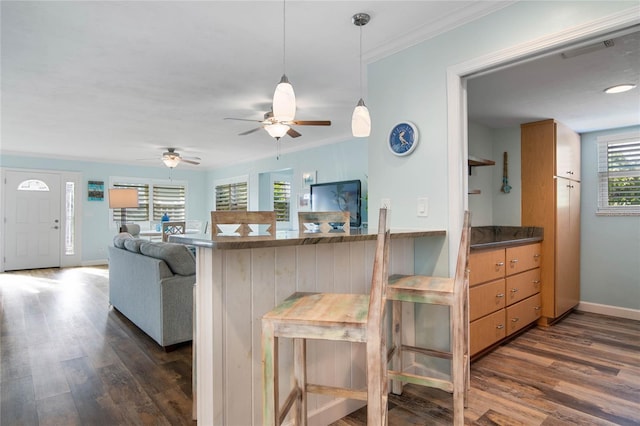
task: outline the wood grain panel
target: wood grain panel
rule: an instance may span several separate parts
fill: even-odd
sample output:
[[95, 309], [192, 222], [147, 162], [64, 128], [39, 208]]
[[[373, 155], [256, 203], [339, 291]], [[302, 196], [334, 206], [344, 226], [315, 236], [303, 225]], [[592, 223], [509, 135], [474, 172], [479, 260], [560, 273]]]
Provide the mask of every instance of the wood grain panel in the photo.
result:
[[541, 304], [541, 298], [539, 294], [537, 294], [522, 301], [507, 307], [506, 310], [507, 335], [510, 335], [525, 327], [540, 317], [541, 309], [540, 302]]
[[536, 268], [523, 273], [507, 277], [506, 282], [506, 300], [508, 305], [510, 305], [526, 298], [534, 294], [539, 293], [541, 285], [540, 276], [540, 269]]
[[479, 251], [472, 251], [469, 258], [469, 267], [470, 273], [469, 278], [471, 286], [481, 283], [498, 279], [505, 276], [505, 248], [500, 249]]
[[541, 267], [541, 246], [540, 242], [535, 244], [531, 244], [520, 246], [506, 248], [506, 275], [511, 275], [535, 268]]
[[485, 348], [492, 345], [506, 336], [505, 318], [505, 311], [502, 309], [492, 314], [488, 315], [470, 323], [469, 333], [470, 335], [470, 352], [472, 356]]
[[505, 279], [498, 280], [472, 287], [469, 291], [469, 319], [472, 321], [503, 308], [506, 306]]

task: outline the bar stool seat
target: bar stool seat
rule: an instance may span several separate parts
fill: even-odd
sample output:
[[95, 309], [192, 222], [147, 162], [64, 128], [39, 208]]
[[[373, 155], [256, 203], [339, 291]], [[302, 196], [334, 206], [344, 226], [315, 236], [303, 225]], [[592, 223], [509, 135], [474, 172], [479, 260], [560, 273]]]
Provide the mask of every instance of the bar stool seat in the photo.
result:
[[[453, 424], [464, 425], [464, 413], [469, 387], [470, 362], [469, 355], [468, 282], [468, 265], [470, 222], [470, 214], [466, 211], [457, 260], [455, 276], [451, 278], [416, 275], [394, 275], [389, 278], [387, 299], [392, 301], [392, 330], [391, 368], [388, 372], [389, 379], [393, 381], [392, 390], [393, 394], [402, 394], [402, 386], [404, 382], [440, 389], [453, 394]], [[441, 351], [433, 349], [407, 345], [402, 343], [402, 302], [421, 304], [444, 305], [449, 306], [450, 351]], [[416, 355], [447, 359], [451, 360], [450, 376], [443, 378], [444, 374], [430, 371], [416, 360]], [[403, 366], [403, 360], [406, 351], [413, 356], [414, 363], [410, 366]]]

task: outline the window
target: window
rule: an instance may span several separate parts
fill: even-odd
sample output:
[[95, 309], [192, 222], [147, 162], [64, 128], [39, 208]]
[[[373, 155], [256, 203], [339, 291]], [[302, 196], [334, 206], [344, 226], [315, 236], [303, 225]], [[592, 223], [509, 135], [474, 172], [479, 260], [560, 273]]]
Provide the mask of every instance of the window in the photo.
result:
[[598, 139], [598, 171], [599, 179], [598, 202], [597, 214], [610, 215], [640, 215], [640, 133], [631, 133], [604, 137]]
[[237, 182], [217, 185], [215, 188], [215, 199], [216, 211], [242, 210], [246, 211], [248, 206], [248, 186], [246, 181], [242, 182]]
[[276, 222], [290, 222], [290, 209], [291, 187], [291, 183], [286, 181], [278, 180], [273, 182], [273, 198], [274, 210], [276, 213]]
[[[158, 183], [130, 183], [118, 182], [113, 184], [113, 188], [136, 188], [138, 191], [138, 208], [126, 208], [126, 216], [127, 222], [135, 222], [160, 221], [165, 211], [171, 220], [186, 220], [186, 185]], [[116, 223], [121, 221], [121, 209], [113, 209], [113, 219]]]

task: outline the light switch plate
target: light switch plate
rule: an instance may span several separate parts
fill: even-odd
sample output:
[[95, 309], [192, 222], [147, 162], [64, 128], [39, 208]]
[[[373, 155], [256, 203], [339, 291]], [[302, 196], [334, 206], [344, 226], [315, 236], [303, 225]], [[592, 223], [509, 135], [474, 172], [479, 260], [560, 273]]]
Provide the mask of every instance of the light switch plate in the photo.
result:
[[427, 217], [428, 215], [428, 198], [426, 197], [419, 197], [417, 200], [417, 216], [420, 217]]

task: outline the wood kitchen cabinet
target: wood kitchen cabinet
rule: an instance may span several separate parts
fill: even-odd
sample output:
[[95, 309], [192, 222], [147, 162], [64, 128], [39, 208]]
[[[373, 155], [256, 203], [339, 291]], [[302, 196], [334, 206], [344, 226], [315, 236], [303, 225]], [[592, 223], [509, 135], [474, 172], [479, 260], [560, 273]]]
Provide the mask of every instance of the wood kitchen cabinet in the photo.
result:
[[542, 303], [542, 315], [539, 321], [540, 325], [549, 325], [566, 314], [578, 304], [580, 299], [580, 136], [570, 129], [554, 120], [545, 120], [521, 125], [521, 168], [522, 190], [521, 201], [523, 226], [538, 226], [544, 228], [544, 240], [542, 244], [543, 259], [541, 265], [541, 279], [544, 285], [541, 291]]
[[541, 282], [540, 272], [541, 254], [541, 243], [534, 243], [520, 246], [472, 251], [469, 258], [470, 281], [469, 298], [470, 342], [470, 354], [475, 355], [497, 343], [540, 318], [541, 300], [540, 294]]

